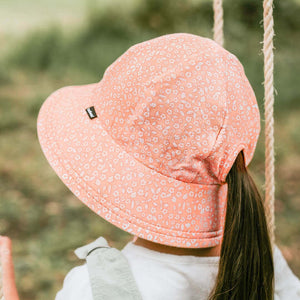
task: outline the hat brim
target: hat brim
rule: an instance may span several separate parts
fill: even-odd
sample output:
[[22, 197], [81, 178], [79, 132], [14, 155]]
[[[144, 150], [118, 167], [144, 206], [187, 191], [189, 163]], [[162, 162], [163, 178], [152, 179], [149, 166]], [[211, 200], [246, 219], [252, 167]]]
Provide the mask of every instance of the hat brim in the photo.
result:
[[175, 247], [192, 248], [210, 247], [219, 244], [222, 239], [226, 206], [227, 184], [219, 185], [202, 185], [183, 182], [159, 173], [143, 164], [130, 155], [118, 144], [110, 136], [102, 127], [102, 120], [98, 117], [90, 119], [86, 111], [87, 108], [95, 105], [102, 99], [95, 99], [94, 91], [101, 82], [87, 85], [63, 87], [52, 94], [46, 99], [40, 110], [37, 127], [39, 140], [43, 151], [50, 164], [60, 178], [71, 191], [85, 204], [97, 214], [109, 222], [123, 230], [132, 234], [151, 241]]

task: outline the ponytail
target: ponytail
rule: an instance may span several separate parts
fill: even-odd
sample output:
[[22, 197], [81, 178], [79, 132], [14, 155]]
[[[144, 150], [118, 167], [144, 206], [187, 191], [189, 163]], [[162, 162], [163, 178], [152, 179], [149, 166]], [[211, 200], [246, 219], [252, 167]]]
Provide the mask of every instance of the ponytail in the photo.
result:
[[274, 272], [272, 248], [268, 232], [262, 199], [245, 165], [243, 152], [241, 151], [238, 155], [231, 169], [226, 178], [228, 186], [228, 192], [227, 209], [224, 230], [224, 234], [221, 249], [219, 268], [215, 286], [208, 300], [273, 300], [274, 287], [273, 284]]

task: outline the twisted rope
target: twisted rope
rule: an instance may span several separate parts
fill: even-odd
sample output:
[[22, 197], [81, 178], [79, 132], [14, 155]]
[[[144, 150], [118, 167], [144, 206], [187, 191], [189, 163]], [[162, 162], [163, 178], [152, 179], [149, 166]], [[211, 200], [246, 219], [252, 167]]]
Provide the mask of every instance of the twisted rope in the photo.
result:
[[265, 134], [265, 203], [266, 216], [271, 240], [273, 244], [275, 240], [274, 232], [275, 228], [274, 206], [275, 198], [274, 165], [274, 120], [273, 115], [274, 97], [273, 74], [274, 63], [273, 48], [273, 38], [274, 34], [273, 23], [273, 0], [264, 0], [263, 4], [264, 14], [263, 12], [264, 28], [264, 39], [263, 43], [264, 63], [264, 91], [265, 89], [264, 100]]
[[214, 37], [215, 42], [222, 46], [224, 45], [223, 28], [223, 13], [222, 0], [214, 0], [213, 2], [214, 20], [214, 25], [213, 29]]

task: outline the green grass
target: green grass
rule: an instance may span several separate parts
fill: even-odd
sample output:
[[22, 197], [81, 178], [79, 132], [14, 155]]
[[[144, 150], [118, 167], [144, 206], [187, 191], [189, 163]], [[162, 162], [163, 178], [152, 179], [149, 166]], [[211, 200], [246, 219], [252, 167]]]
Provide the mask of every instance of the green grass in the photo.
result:
[[[173, 32], [190, 32], [212, 38], [211, 1], [190, 1], [188, 6], [180, 1], [170, 10], [172, 2], [152, 0], [139, 6], [116, 10], [108, 5], [106, 9], [98, 6], [90, 12], [83, 23], [74, 30], [65, 30], [59, 25], [41, 28], [11, 40], [9, 51], [0, 55], [0, 196], [0, 223], [1, 233], [12, 237], [18, 289], [22, 300], [52, 299], [62, 286], [63, 278], [71, 268], [81, 263], [73, 253], [74, 249], [102, 235], [108, 238], [112, 245], [120, 249], [130, 239], [130, 235], [103, 220], [81, 203], [63, 184], [48, 164], [39, 146], [36, 131], [36, 119], [41, 104], [53, 91], [63, 86], [96, 82], [100, 80], [106, 67], [133, 44], [164, 33]], [[288, 1], [281, 5], [277, 1], [274, 5], [282, 10], [276, 15], [275, 60], [275, 84], [278, 94], [275, 98], [276, 206], [276, 231], [277, 241], [295, 274], [300, 276], [299, 250], [300, 246], [300, 206], [299, 191], [300, 157], [299, 153], [300, 143], [299, 95], [298, 78], [300, 61], [299, 48], [300, 41], [297, 37], [298, 22], [284, 19], [299, 13], [299, 3]], [[255, 7], [258, 1], [230, 1], [225, 6], [226, 17], [225, 28], [226, 48], [238, 56], [255, 91], [261, 110], [262, 130], [255, 155], [249, 167], [263, 193], [264, 174], [263, 99], [263, 57], [261, 53], [262, 29], [259, 23], [261, 10]], [[245, 11], [250, 12], [244, 22], [237, 12], [246, 4], [252, 6]], [[69, 2], [55, 2], [55, 8], [68, 8]], [[10, 1], [10, 12], [22, 2]], [[82, 3], [78, 0], [74, 4], [74, 13]], [[35, 1], [29, 1], [29, 6], [35, 6]], [[164, 17], [170, 21], [164, 22]]]

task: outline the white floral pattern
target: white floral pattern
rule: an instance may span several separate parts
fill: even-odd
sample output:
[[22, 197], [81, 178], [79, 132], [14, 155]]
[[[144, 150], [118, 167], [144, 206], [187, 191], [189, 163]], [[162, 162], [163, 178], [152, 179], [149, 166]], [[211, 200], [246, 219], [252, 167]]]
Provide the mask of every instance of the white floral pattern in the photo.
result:
[[[246, 165], [250, 163], [254, 153], [260, 130], [260, 115], [254, 92], [244, 72], [243, 66], [235, 56], [210, 39], [186, 33], [177, 33], [163, 36], [134, 45], [107, 68], [100, 82], [88, 85], [64, 87], [50, 95], [41, 108], [38, 119], [38, 135], [43, 150], [50, 164], [70, 190], [96, 213], [111, 223], [128, 232], [152, 241], [172, 246], [194, 248], [213, 246], [221, 242], [226, 210], [227, 186], [225, 179], [239, 151], [244, 150]], [[93, 106], [98, 118], [90, 119], [84, 109]]]

